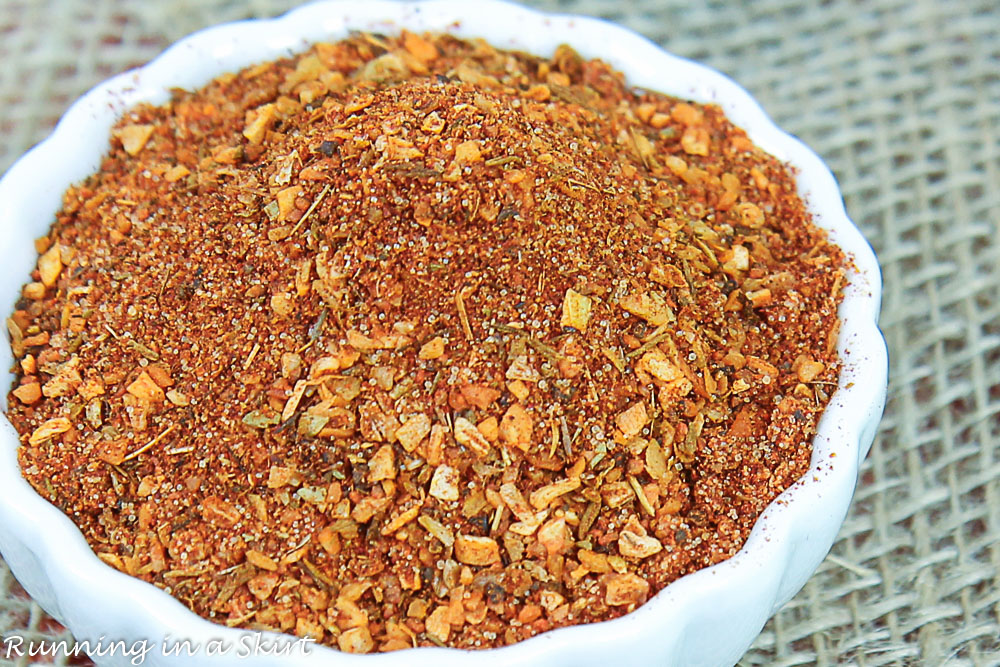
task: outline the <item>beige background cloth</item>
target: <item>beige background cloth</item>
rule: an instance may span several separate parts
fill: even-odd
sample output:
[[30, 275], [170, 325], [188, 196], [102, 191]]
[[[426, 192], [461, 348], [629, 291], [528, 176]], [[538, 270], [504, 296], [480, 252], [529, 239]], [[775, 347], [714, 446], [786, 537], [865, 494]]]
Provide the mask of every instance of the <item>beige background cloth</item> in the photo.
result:
[[[747, 1], [743, 3], [693, 0], [539, 0], [526, 3], [543, 9], [605, 16], [645, 34], [670, 50], [726, 72], [751, 91], [781, 126], [801, 137], [827, 160], [840, 179], [848, 210], [880, 255], [886, 286], [881, 323], [890, 347], [892, 377], [886, 416], [863, 471], [852, 510], [829, 557], [799, 595], [773, 618], [742, 662], [747, 665], [852, 664], [1000, 665], [1000, 216], [1000, 4], [997, 0]], [[296, 4], [293, 0], [0, 0], [0, 172], [45, 135], [69, 103], [99, 80], [150, 59], [175, 40], [196, 29], [227, 20], [278, 14]], [[51, 638], [65, 632], [28, 599], [0, 563], [0, 634]]]

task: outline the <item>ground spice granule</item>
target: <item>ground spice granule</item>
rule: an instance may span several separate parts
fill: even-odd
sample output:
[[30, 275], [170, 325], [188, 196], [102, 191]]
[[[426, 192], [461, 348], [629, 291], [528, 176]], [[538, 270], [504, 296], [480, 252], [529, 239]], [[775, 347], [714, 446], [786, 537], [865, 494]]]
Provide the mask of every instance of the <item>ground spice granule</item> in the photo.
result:
[[288, 631], [359, 653], [430, 644], [485, 648], [509, 644], [555, 627], [611, 619], [632, 610], [674, 579], [735, 554], [763, 508], [807, 470], [814, 428], [839, 374], [835, 346], [844, 257], [811, 222], [787, 168], [758, 149], [715, 108], [628, 88], [621, 75], [562, 46], [550, 60], [496, 50], [484, 42], [405, 34], [397, 38], [365, 34], [219, 78], [198, 92], [175, 91], [168, 105], [133, 109], [120, 121], [99, 172], [68, 191], [51, 233], [37, 242], [39, 265], [8, 323], [17, 365], [8, 415], [23, 437], [19, 457], [26, 479], [74, 520], [103, 561], [165, 589], [196, 612], [231, 626]]

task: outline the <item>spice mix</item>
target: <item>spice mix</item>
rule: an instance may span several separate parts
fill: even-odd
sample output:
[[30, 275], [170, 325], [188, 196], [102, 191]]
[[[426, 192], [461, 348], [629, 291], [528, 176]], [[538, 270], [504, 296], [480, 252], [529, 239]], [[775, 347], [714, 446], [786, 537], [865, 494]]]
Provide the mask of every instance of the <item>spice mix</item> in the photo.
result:
[[166, 105], [133, 108], [115, 127], [110, 151], [95, 174], [68, 190], [50, 233], [37, 241], [38, 265], [7, 323], [17, 364], [8, 415], [21, 434], [20, 463], [29, 482], [75, 521], [102, 561], [163, 588], [200, 615], [233, 626], [294, 632], [355, 653], [428, 645], [484, 648], [510, 644], [556, 627], [611, 619], [633, 610], [673, 580], [736, 554], [765, 506], [807, 471], [815, 427], [839, 374], [835, 348], [844, 257], [811, 222], [788, 168], [759, 149], [716, 108], [631, 89], [620, 74], [563, 46], [548, 60], [451, 37], [404, 34], [394, 37], [364, 34], [216, 79], [199, 91], [176, 90]]

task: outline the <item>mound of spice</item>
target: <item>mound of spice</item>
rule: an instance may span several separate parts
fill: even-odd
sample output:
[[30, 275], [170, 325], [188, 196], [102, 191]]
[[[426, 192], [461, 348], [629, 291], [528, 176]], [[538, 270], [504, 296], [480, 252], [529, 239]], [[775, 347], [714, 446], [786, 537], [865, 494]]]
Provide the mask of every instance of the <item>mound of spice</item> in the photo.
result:
[[430, 645], [483, 648], [510, 644], [555, 627], [610, 619], [635, 609], [672, 580], [736, 554], [763, 508], [807, 470], [815, 426], [839, 373], [835, 347], [844, 257], [812, 223], [787, 168], [752, 144], [718, 109], [629, 88], [621, 75], [562, 46], [549, 61], [454, 37], [362, 35], [219, 78], [197, 92], [176, 90], [168, 105], [136, 107], [120, 121], [99, 172], [68, 191], [49, 235], [37, 241], [38, 267], [7, 323], [18, 367], [8, 415], [21, 434], [20, 463], [32, 486], [71, 516], [104, 562], [160, 587], [203, 616], [232, 626], [293, 632], [356, 653]]

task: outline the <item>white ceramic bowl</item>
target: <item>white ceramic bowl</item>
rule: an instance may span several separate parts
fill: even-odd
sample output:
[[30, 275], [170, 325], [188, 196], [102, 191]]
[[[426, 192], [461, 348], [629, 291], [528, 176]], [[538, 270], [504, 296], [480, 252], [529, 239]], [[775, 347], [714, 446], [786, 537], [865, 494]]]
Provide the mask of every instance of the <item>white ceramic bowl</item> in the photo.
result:
[[[254, 651], [255, 635], [204, 621], [158, 588], [111, 569], [95, 556], [73, 523], [22, 480], [16, 458], [17, 434], [5, 418], [0, 427], [0, 551], [25, 589], [78, 637], [106, 649], [110, 640], [126, 639], [129, 649], [149, 648], [149, 652], [95, 656], [99, 664], [338, 665], [408, 665], [461, 666], [474, 659], [479, 666], [630, 664], [724, 665], [736, 662], [769, 617], [799, 590], [828, 552], [845, 516], [856, 484], [859, 465], [871, 444], [884, 405], [887, 380], [887, 350], [877, 326], [881, 289], [880, 272], [872, 250], [846, 215], [835, 179], [820, 159], [799, 141], [778, 129], [745, 90], [714, 70], [669, 54], [642, 37], [619, 26], [588, 18], [545, 14], [495, 0], [473, 3], [457, 0], [406, 3], [344, 0], [310, 4], [277, 19], [240, 22], [211, 28], [184, 39], [146, 66], [120, 75], [94, 88], [68, 111], [50, 137], [14, 164], [0, 183], [0, 303], [9, 309], [36, 260], [31, 239], [46, 233], [66, 187], [95, 171], [108, 147], [109, 128], [124, 110], [139, 102], [164, 103], [171, 87], [199, 88], [216, 75], [304, 50], [311, 42], [336, 40], [352, 29], [394, 33], [403, 28], [483, 37], [497, 46], [549, 56], [558, 44], [569, 43], [584, 56], [601, 58], [623, 72], [631, 84], [698, 101], [718, 104], [759, 146], [796, 169], [799, 189], [815, 220], [854, 261], [840, 314], [843, 322], [837, 347], [844, 363], [839, 385], [818, 427], [810, 471], [763, 512], [744, 548], [733, 558], [675, 581], [634, 613], [605, 623], [556, 630], [510, 647], [470, 653], [452, 649], [423, 648], [389, 654], [353, 656], [319, 646], [289, 659]], [[164, 656], [161, 641], [166, 637], [190, 640], [197, 649], [193, 657]], [[210, 660], [205, 653], [212, 638], [228, 642], [228, 650]], [[1, 346], [0, 368], [12, 366], [9, 348]], [[13, 378], [5, 373], [0, 382], [6, 388]]]

